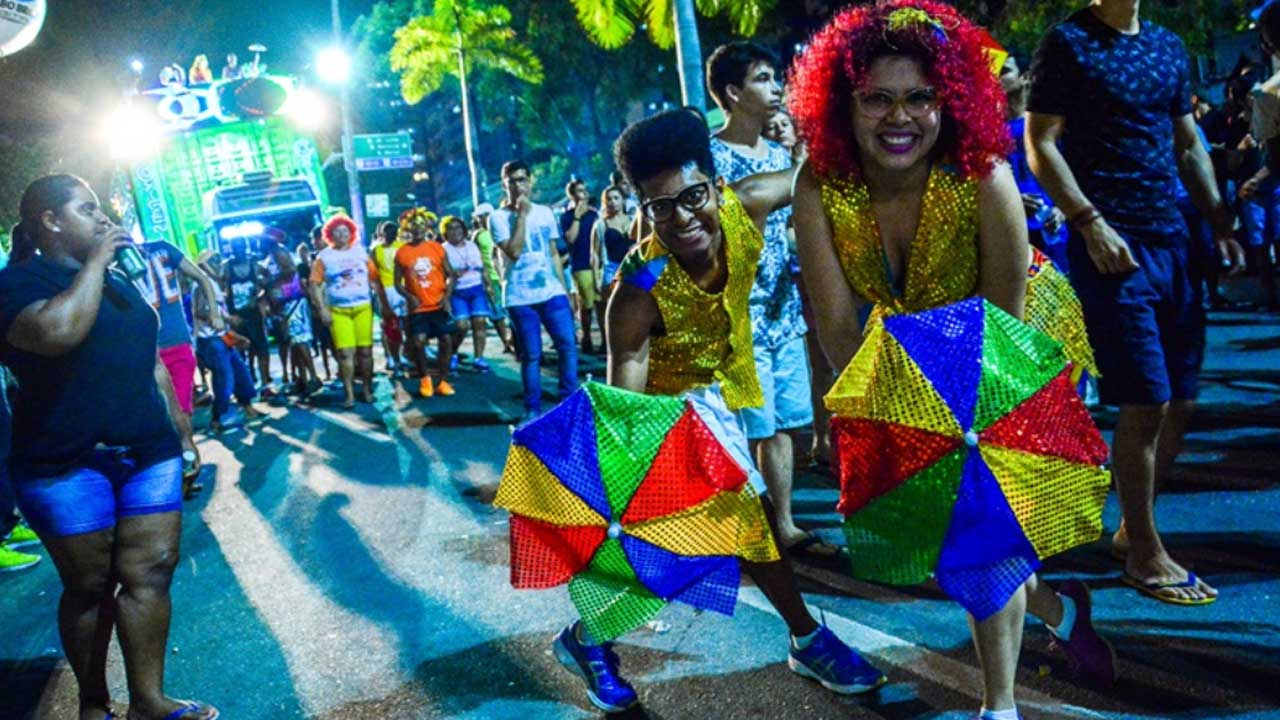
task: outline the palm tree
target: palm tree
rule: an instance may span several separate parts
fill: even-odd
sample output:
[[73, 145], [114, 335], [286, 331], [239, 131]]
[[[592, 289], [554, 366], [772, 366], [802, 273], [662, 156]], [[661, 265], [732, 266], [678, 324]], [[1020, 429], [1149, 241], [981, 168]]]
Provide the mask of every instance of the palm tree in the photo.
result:
[[474, 0], [436, 0], [431, 14], [414, 18], [394, 33], [395, 41], [390, 54], [390, 68], [401, 74], [401, 93], [407, 103], [415, 104], [441, 87], [447, 76], [455, 76], [460, 82], [464, 139], [470, 175], [473, 205], [481, 202], [475, 131], [467, 86], [468, 65], [503, 72], [525, 82], [540, 84], [544, 78], [542, 62], [531, 48], [517, 40], [515, 31], [510, 27], [511, 15], [506, 7], [499, 5], [490, 6]]
[[591, 40], [605, 49], [617, 49], [634, 37], [637, 27], [643, 26], [652, 41], [664, 50], [676, 45], [683, 103], [705, 109], [706, 102], [702, 79], [702, 59], [694, 10], [708, 17], [726, 13], [736, 34], [749, 37], [755, 33], [764, 14], [776, 5], [777, 0], [571, 0], [581, 25]]

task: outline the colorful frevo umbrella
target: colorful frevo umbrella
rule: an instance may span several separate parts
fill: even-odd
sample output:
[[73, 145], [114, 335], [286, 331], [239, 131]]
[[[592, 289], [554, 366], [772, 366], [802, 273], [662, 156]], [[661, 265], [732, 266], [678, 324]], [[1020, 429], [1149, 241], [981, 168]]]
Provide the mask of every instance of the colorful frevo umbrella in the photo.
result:
[[589, 382], [548, 413], [516, 429], [494, 505], [510, 510], [511, 581], [516, 588], [546, 588], [566, 583], [588, 633], [596, 641], [608, 641], [645, 623], [672, 600], [696, 607], [732, 615], [739, 585], [739, 558], [760, 562], [779, 559], [760, 500], [748, 480], [747, 462], [725, 448], [731, 430], [713, 408], [694, 397], [648, 396]]
[[827, 397], [841, 480], [841, 510], [855, 576], [880, 582], [915, 585], [933, 575], [943, 589], [980, 620], [999, 610], [1046, 557], [1098, 538], [1101, 530], [1101, 509], [1109, 484], [1106, 446], [1072, 385], [1072, 367], [1065, 362], [1060, 344], [978, 297], [920, 313], [890, 316], [869, 328], [864, 344]]
[[1084, 322], [1082, 306], [1068, 279], [1041, 251], [1033, 248], [1029, 267], [1026, 293], [1025, 320], [1028, 325], [1041, 331], [1062, 344], [1065, 357], [1073, 366], [1072, 380], [1079, 386], [1086, 374], [1098, 377], [1099, 373]]

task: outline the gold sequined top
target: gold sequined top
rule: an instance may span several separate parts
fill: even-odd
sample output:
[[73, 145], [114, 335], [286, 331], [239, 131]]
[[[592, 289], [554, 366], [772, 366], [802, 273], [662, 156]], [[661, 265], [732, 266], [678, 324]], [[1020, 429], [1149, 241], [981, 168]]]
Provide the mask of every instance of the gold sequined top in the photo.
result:
[[699, 287], [654, 235], [642, 240], [625, 258], [618, 272], [621, 280], [649, 292], [656, 301], [665, 333], [651, 337], [646, 393], [674, 395], [719, 381], [728, 408], [763, 407], [763, 394], [755, 370], [748, 300], [763, 245], [763, 236], [731, 189], [725, 188], [720, 218], [728, 276], [724, 290], [712, 294]]
[[978, 235], [977, 182], [935, 164], [930, 173], [921, 204], [921, 215], [916, 235], [909, 247], [904, 268], [905, 277], [894, 284], [866, 185], [859, 180], [840, 178], [824, 181], [821, 190], [822, 202], [832, 225], [834, 246], [846, 279], [855, 293], [876, 304], [876, 312], [891, 314], [921, 311], [955, 302], [976, 294], [978, 287]]

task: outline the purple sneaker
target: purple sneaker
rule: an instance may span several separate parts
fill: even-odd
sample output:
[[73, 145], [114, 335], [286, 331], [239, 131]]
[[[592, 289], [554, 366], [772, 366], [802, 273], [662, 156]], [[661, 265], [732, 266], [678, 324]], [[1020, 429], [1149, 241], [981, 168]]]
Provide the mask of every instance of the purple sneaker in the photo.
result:
[[1071, 669], [1076, 676], [1104, 689], [1114, 684], [1117, 678], [1115, 652], [1111, 645], [1097, 633], [1092, 623], [1090, 593], [1086, 585], [1078, 580], [1071, 580], [1064, 584], [1058, 592], [1074, 601], [1077, 612], [1070, 639], [1065, 641], [1054, 635], [1051, 647], [1060, 648], [1065, 654]]

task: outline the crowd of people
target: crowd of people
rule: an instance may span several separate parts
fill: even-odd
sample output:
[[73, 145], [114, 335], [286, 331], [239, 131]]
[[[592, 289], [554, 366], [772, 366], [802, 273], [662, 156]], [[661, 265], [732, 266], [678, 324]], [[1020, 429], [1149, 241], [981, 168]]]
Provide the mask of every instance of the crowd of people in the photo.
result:
[[[183, 496], [198, 492], [199, 458], [191, 421], [197, 384], [208, 389], [214, 434], [262, 415], [254, 403], [267, 396], [322, 393], [335, 359], [344, 408], [372, 401], [376, 321], [389, 375], [416, 378], [420, 397], [454, 395], [453, 372], [486, 373], [489, 328], [520, 363], [525, 421], [544, 413], [541, 365], [545, 332], [556, 355], [559, 398], [577, 390], [579, 354], [606, 353], [610, 385], [669, 396], [714, 384], [741, 426], [780, 560], [742, 563], [787, 625], [790, 668], [837, 693], [871, 692], [889, 679], [810, 614], [791, 575], [791, 559], [838, 557], [844, 550], [797, 526], [791, 504], [797, 454], [821, 468], [833, 463], [825, 394], [886, 316], [927, 311], [976, 295], [1022, 319], [1033, 247], [1069, 275], [1097, 361], [1100, 400], [1119, 407], [1111, 464], [1124, 521], [1110, 541], [1126, 584], [1155, 601], [1183, 605], [1213, 603], [1219, 592], [1173, 559], [1162, 543], [1154, 511], [1155, 488], [1176, 459], [1194, 407], [1214, 278], [1243, 268], [1245, 239], [1272, 305], [1276, 303], [1269, 248], [1280, 234], [1280, 197], [1269, 177], [1279, 161], [1280, 75], [1240, 74], [1225, 114], [1192, 102], [1188, 57], [1177, 35], [1139, 17], [1138, 0], [1095, 0], [1047, 33], [1026, 72], [951, 6], [929, 0], [883, 0], [841, 11], [813, 37], [785, 78], [772, 52], [750, 41], [725, 44], [707, 58], [706, 83], [727, 122], [713, 135], [696, 109], [665, 112], [627, 127], [613, 148], [618, 171], [599, 192], [571, 178], [560, 211], [534, 200], [531, 168], [518, 158], [503, 165], [500, 206], [480, 204], [469, 220], [414, 207], [364, 238], [351, 218], [337, 214], [295, 247], [279, 234], [239, 239], [191, 260], [166, 243], [143, 243], [146, 271], [131, 283], [111, 261], [132, 244], [82, 180], [65, 174], [38, 179], [24, 193], [11, 263], [0, 275], [0, 353], [14, 397], [6, 481], [0, 485], [0, 561], [10, 570], [35, 563], [21, 548], [43, 541], [64, 583], [58, 626], [87, 711], [111, 712], [102, 662], [111, 625], [118, 627], [139, 717], [213, 719], [217, 710], [164, 695], [162, 673]], [[1031, 567], [1003, 568], [1017, 579], [999, 594], [965, 602], [983, 675], [983, 720], [1015, 720], [1014, 676], [1026, 613], [1039, 617], [1080, 680], [1104, 686], [1116, 681], [1114, 652], [1092, 627], [1089, 590], [1076, 579], [1051, 588]], [[593, 638], [575, 621], [555, 638], [556, 655], [583, 679], [594, 705], [615, 712], [637, 702], [609, 643]], [[1268, 2], [1258, 20], [1269, 61], [1280, 41], [1280, 3]], [[805, 433], [813, 437], [806, 455], [794, 447]]]

